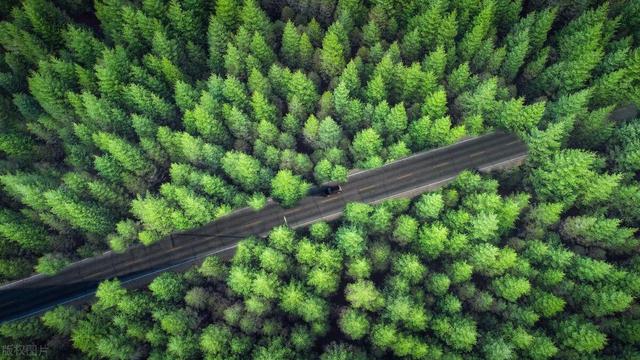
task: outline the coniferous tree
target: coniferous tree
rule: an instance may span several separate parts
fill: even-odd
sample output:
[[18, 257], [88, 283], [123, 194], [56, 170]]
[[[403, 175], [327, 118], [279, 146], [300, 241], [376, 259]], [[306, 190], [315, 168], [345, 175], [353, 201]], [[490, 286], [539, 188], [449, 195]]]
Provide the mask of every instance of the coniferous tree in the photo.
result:
[[297, 30], [291, 21], [288, 21], [285, 25], [282, 36], [281, 47], [281, 53], [284, 60], [287, 65], [292, 69], [298, 67], [299, 61], [300, 48], [300, 44], [301, 38]]
[[48, 233], [45, 227], [40, 224], [28, 220], [22, 217], [18, 214], [7, 209], [3, 209], [0, 213], [1, 224], [0, 227], [0, 234], [4, 237], [18, 244], [23, 248], [31, 251], [40, 252], [50, 248], [54, 239]]
[[221, 160], [222, 168], [230, 178], [244, 188], [253, 190], [263, 188], [266, 174], [266, 169], [260, 167], [259, 162], [254, 158], [249, 155], [239, 152], [227, 152]]
[[321, 69], [324, 75], [329, 79], [339, 75], [346, 65], [344, 57], [346, 52], [343, 46], [344, 46], [336, 30], [327, 32], [322, 41], [322, 48], [320, 52]]
[[295, 175], [289, 170], [281, 170], [276, 174], [271, 183], [273, 196], [277, 199], [280, 200], [283, 206], [289, 207], [296, 203], [297, 201], [305, 196], [311, 185], [302, 180], [299, 176]]

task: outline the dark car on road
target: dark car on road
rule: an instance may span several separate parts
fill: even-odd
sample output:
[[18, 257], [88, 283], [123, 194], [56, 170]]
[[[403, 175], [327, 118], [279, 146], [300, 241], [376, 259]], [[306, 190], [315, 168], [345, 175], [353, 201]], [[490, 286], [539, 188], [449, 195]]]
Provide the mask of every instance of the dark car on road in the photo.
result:
[[337, 193], [341, 193], [342, 191], [342, 189], [340, 185], [330, 185], [324, 187], [323, 192], [324, 196], [330, 196]]

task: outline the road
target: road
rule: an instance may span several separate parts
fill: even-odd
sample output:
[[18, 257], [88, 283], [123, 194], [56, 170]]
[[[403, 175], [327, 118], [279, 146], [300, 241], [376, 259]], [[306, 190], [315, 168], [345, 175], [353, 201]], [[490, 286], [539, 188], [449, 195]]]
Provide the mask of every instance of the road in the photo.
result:
[[286, 224], [293, 228], [303, 227], [320, 220], [332, 220], [341, 216], [343, 207], [350, 202], [378, 203], [387, 199], [402, 197], [412, 197], [453, 180], [458, 173], [465, 169], [491, 170], [495, 168], [508, 167], [520, 162], [526, 157], [526, 145], [515, 136], [502, 133], [493, 133], [484, 136], [466, 139], [452, 145], [416, 154], [371, 170], [351, 172], [342, 193], [326, 197], [319, 195], [319, 190], [314, 190], [293, 208], [285, 209], [270, 200], [263, 209], [256, 211], [244, 207], [200, 228], [172, 235], [150, 246], [135, 245], [124, 253], [107, 252], [100, 256], [83, 260], [72, 264], [54, 276], [36, 275], [0, 287], [0, 322], [19, 319], [41, 314], [57, 305], [82, 303], [91, 300], [100, 281], [118, 277], [125, 288], [133, 288], [145, 285], [161, 272], [171, 270], [184, 270], [200, 262], [205, 256], [216, 255], [228, 258], [232, 256], [240, 239], [253, 235], [264, 236], [275, 226]]

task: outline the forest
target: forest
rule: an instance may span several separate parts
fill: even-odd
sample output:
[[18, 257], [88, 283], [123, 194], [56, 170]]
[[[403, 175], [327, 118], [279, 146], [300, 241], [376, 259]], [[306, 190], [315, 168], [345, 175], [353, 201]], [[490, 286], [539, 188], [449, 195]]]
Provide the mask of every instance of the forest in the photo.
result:
[[[28, 344], [45, 348], [44, 359], [359, 359], [382, 358], [445, 359], [640, 359], [640, 154], [640, 121], [635, 110], [640, 101], [640, 1], [404, 0], [8, 0], [0, 2], [0, 285], [35, 273], [54, 274], [70, 263], [111, 250], [120, 252], [137, 243], [151, 244], [174, 232], [201, 226], [244, 206], [260, 209], [270, 197], [288, 208], [304, 197], [312, 186], [330, 181], [345, 182], [351, 169], [371, 169], [415, 153], [493, 131], [513, 132], [529, 145], [528, 160], [517, 169], [489, 174], [465, 171], [448, 187], [413, 198], [375, 204], [349, 203], [342, 218], [332, 223], [319, 222], [299, 231], [278, 226], [265, 238], [244, 239], [230, 263], [211, 257], [185, 273], [163, 273], [143, 290], [125, 290], [117, 279], [101, 283], [94, 303], [80, 308], [59, 307], [39, 317], [0, 325], [1, 358], [17, 359], [10, 346]], [[619, 120], [613, 113], [630, 110], [636, 115]]]

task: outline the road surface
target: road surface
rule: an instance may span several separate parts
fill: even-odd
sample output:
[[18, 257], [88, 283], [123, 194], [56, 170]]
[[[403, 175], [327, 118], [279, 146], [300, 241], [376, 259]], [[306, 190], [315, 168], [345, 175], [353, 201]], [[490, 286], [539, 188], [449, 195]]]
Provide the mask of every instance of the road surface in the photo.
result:
[[465, 169], [491, 170], [495, 168], [508, 167], [523, 160], [527, 151], [525, 144], [515, 136], [502, 133], [493, 133], [484, 136], [466, 139], [452, 145], [416, 154], [375, 169], [350, 173], [347, 184], [342, 185], [343, 192], [325, 198], [316, 190], [292, 208], [284, 209], [271, 200], [259, 211], [243, 208], [200, 228], [172, 235], [150, 246], [135, 245], [124, 253], [107, 252], [100, 256], [83, 260], [72, 264], [54, 276], [36, 275], [0, 287], [0, 322], [19, 319], [41, 314], [57, 305], [82, 303], [91, 300], [100, 281], [117, 277], [125, 287], [130, 288], [144, 286], [161, 272], [171, 270], [184, 270], [200, 262], [204, 257], [215, 254], [227, 258], [232, 256], [239, 240], [252, 235], [264, 236], [275, 226], [286, 224], [293, 228], [303, 227], [320, 220], [331, 220], [339, 217], [345, 205], [350, 202], [375, 203], [398, 197], [412, 197], [453, 180], [458, 173]]

